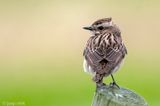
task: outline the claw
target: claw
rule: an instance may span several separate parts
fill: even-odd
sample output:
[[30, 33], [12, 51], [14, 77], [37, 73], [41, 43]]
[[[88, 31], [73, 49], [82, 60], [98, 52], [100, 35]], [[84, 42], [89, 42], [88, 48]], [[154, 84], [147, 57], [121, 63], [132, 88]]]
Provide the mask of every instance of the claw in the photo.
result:
[[106, 84], [104, 83], [96, 83], [96, 89], [106, 88], [104, 87], [106, 87]]
[[115, 87], [115, 86], [120, 89], [119, 85], [115, 82], [111, 83], [110, 84], [111, 87]]

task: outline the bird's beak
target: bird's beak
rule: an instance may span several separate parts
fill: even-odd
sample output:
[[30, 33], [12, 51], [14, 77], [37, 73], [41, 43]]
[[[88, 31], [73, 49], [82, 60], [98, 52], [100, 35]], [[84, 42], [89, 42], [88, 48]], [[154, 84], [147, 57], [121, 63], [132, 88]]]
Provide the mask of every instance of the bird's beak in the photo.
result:
[[91, 30], [89, 31], [93, 30], [93, 27], [89, 26], [91, 27], [83, 27], [83, 29], [87, 30]]

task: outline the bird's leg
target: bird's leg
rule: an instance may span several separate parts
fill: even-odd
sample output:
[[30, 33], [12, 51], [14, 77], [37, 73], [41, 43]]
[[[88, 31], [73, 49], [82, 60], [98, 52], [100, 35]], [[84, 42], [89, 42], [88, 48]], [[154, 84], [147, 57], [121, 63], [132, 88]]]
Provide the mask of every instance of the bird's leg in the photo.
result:
[[96, 83], [96, 89], [101, 88], [106, 86], [105, 82], [104, 84], [103, 81], [103, 75], [101, 74], [97, 74], [93, 77], [93, 81], [97, 82]]
[[103, 81], [98, 81], [100, 82], [96, 82], [96, 88], [101, 88], [106, 86], [105, 82], [104, 84]]
[[111, 75], [113, 83], [112, 81], [111, 86], [115, 86], [119, 88], [120, 88], [116, 82], [112, 74]]

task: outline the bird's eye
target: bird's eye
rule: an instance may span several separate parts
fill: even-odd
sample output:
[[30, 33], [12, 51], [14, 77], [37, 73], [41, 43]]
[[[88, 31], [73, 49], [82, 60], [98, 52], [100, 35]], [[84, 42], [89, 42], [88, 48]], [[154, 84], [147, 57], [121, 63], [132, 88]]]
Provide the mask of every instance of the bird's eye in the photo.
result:
[[103, 26], [99, 26], [98, 28], [99, 30], [103, 30], [105, 28]]

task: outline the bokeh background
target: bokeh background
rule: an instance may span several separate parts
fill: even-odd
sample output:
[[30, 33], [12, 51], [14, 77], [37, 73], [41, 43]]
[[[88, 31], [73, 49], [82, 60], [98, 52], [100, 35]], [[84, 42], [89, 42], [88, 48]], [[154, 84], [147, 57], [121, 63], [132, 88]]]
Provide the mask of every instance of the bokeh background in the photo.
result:
[[[156, 0], [83, 0], [76, 0], [78, 1], [71, 0], [67, 1], [63, 0], [1, 0], [0, 3], [0, 106], [77, 106], [90, 106], [91, 104], [95, 89], [95, 85], [91, 80], [91, 76], [83, 72], [82, 64], [83, 60], [82, 54], [87, 40], [90, 36], [89, 32], [82, 29], [82, 27], [90, 25], [95, 20], [106, 17], [112, 17], [114, 22], [118, 24], [122, 32], [123, 39], [128, 49], [128, 55], [122, 68], [115, 74], [115, 78], [120, 86], [126, 87], [135, 91], [144, 97], [150, 106], [160, 106], [160, 28], [160, 1]], [[105, 81], [106, 83], [110, 83], [111, 79], [109, 76]]]

